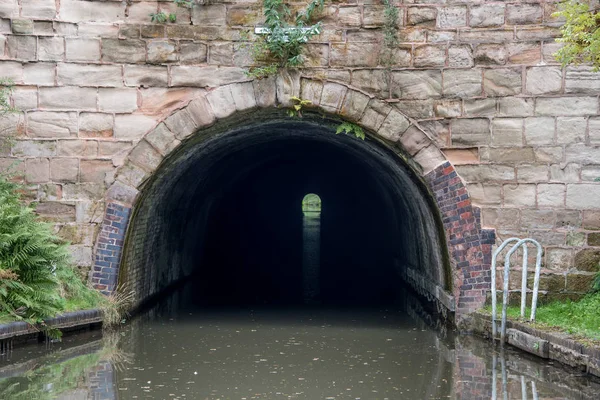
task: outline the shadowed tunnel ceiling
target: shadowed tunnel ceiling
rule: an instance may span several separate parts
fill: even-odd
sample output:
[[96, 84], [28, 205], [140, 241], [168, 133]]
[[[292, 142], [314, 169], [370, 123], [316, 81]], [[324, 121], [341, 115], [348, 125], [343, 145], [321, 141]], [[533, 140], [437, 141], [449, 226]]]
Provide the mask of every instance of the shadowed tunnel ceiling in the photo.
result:
[[322, 200], [320, 227], [320, 302], [332, 304], [359, 304], [386, 301], [393, 293], [399, 282], [399, 269], [409, 267], [418, 271], [441, 287], [448, 287], [439, 225], [424, 187], [398, 155], [370, 138], [364, 141], [351, 136], [335, 135], [335, 125], [321, 117], [306, 117], [300, 120], [268, 116], [253, 115], [246, 120], [218, 124], [206, 131], [199, 132], [170, 155], [144, 187], [129, 227], [119, 281], [135, 290], [138, 304], [150, 298], [181, 279], [193, 280], [195, 301], [205, 304], [294, 304], [302, 301], [303, 218], [302, 201], [307, 193], [316, 193]]

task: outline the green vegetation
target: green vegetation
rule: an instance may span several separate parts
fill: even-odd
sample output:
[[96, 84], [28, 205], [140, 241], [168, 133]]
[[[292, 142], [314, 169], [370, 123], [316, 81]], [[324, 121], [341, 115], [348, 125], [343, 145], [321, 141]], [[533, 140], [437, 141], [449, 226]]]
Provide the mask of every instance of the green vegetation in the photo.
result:
[[5, 78], [0, 78], [0, 117], [7, 113], [16, 111], [10, 104], [9, 98], [13, 90], [14, 84], [12, 80]]
[[97, 291], [86, 286], [70, 261], [68, 244], [61, 240], [53, 234], [50, 225], [37, 220], [33, 209], [21, 203], [18, 185], [0, 177], [0, 322], [25, 321], [46, 330], [43, 319], [55, 316], [61, 312], [95, 308], [101, 308], [104, 312], [107, 326], [119, 323], [132, 295], [126, 291], [106, 298]]
[[175, 23], [177, 19], [176, 14], [171, 13], [167, 15], [167, 14], [161, 11], [161, 12], [156, 13], [152, 13], [150, 14], [151, 22], [156, 23], [165, 23], [168, 21], [172, 23]]
[[399, 43], [397, 35], [398, 31], [397, 24], [398, 12], [398, 8], [394, 6], [391, 0], [384, 0], [385, 11], [384, 12], [384, 25], [383, 29], [384, 35], [384, 44], [386, 48], [386, 51], [382, 53], [382, 64], [389, 68], [393, 65], [393, 53]]
[[304, 107], [312, 105], [312, 101], [303, 99], [295, 96], [294, 96], [289, 99], [293, 102], [293, 104], [288, 110], [288, 115], [293, 118], [296, 117], [302, 118], [302, 111]]
[[348, 122], [343, 122], [337, 127], [336, 134], [339, 134], [343, 132], [346, 134], [353, 134], [358, 138], [364, 140], [365, 138], [365, 134], [362, 128], [352, 123]]
[[255, 62], [266, 63], [267, 67], [263, 66], [251, 69], [248, 73], [249, 76], [260, 79], [278, 72], [278, 68], [297, 67], [303, 66], [305, 60], [302, 54], [303, 47], [310, 38], [321, 33], [321, 23], [310, 25], [311, 20], [316, 12], [323, 9], [324, 0], [312, 0], [305, 9], [297, 12], [295, 18], [291, 17], [292, 13], [289, 7], [281, 0], [263, 0], [266, 33], [253, 43], [252, 52]]
[[560, 10], [552, 15], [565, 18], [565, 23], [561, 28], [562, 37], [556, 40], [565, 44], [555, 55], [563, 65], [585, 63], [591, 63], [596, 71], [600, 68], [600, 15], [597, 8], [590, 8], [589, 3], [576, 0], [565, 0], [560, 5]]

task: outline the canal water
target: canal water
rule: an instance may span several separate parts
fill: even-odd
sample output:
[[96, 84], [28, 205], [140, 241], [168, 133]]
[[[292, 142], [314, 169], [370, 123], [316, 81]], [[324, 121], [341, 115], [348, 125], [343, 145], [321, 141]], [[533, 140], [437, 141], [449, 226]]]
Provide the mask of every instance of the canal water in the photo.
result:
[[440, 320], [425, 311], [417, 300], [408, 295], [392, 306], [365, 308], [325, 308], [321, 307], [287, 308], [190, 308], [180, 307], [184, 294], [177, 292], [161, 305], [136, 318], [116, 332], [102, 334], [100, 330], [68, 337], [59, 343], [48, 343], [18, 348], [0, 357], [0, 399], [211, 399], [380, 399], [599, 399], [600, 384], [574, 371], [507, 349], [502, 351], [475, 337], [453, 335]]

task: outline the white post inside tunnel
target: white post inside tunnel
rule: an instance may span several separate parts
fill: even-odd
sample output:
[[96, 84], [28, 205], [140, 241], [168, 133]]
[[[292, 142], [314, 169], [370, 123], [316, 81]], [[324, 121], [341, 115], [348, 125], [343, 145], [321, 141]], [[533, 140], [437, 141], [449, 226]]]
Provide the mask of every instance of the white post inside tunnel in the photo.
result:
[[319, 196], [315, 194], [307, 194], [302, 201], [303, 221], [303, 258], [302, 262], [303, 286], [303, 296], [305, 304], [318, 304], [320, 301], [320, 240], [321, 218], [321, 200]]

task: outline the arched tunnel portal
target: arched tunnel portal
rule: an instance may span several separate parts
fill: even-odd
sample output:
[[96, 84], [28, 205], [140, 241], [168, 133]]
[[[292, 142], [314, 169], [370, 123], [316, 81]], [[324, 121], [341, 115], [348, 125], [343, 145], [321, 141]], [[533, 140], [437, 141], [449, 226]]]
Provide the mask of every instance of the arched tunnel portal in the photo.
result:
[[[142, 185], [132, 210], [110, 202], [97, 246], [92, 281], [99, 289], [113, 289], [117, 283], [135, 292], [136, 306], [156, 297], [176, 283], [193, 279], [195, 300], [207, 304], [299, 303], [303, 298], [303, 265], [302, 200], [309, 193], [318, 194], [322, 201], [320, 232], [319, 302], [331, 304], [358, 304], [376, 302], [393, 295], [401, 279], [454, 312], [454, 293], [464, 289], [462, 281], [456, 279], [456, 262], [449, 255], [448, 227], [455, 223], [437, 208], [442, 192], [436, 197], [431, 188], [436, 184], [434, 171], [427, 181], [416, 172], [418, 166], [397, 147], [387, 145], [370, 135], [364, 141], [345, 134], [335, 135], [335, 121], [320, 115], [308, 115], [301, 119], [289, 119], [278, 110], [241, 115], [227, 119], [194, 134], [170, 153]], [[115, 234], [105, 235], [107, 222], [110, 233], [128, 226], [118, 272], [108, 277], [101, 275], [106, 238]], [[448, 163], [437, 168], [437, 174], [447, 181]], [[455, 249], [449, 249], [456, 260]]]

